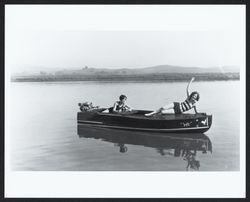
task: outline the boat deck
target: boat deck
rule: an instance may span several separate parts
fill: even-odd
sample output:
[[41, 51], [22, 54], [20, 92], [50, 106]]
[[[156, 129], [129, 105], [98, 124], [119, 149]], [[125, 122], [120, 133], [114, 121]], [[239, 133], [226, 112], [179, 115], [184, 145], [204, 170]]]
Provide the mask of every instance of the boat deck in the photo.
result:
[[130, 118], [143, 119], [160, 120], [181, 120], [186, 119], [184, 120], [198, 118], [202, 118], [206, 117], [206, 114], [202, 113], [194, 114], [175, 114], [171, 113], [162, 115], [163, 114], [158, 114], [151, 116], [145, 116], [145, 113], [149, 113], [151, 111], [136, 110], [134, 110], [130, 112], [116, 113], [107, 113], [101, 112], [97, 113], [100, 115], [121, 117], [119, 116], [125, 116]]

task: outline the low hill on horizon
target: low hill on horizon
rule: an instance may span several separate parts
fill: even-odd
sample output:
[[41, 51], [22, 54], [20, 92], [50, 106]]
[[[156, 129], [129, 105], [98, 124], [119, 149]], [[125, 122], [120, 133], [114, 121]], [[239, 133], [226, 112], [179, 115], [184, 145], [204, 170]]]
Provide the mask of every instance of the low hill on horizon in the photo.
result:
[[142, 73], [182, 73], [220, 73], [235, 72], [239, 72], [239, 68], [235, 67], [237, 66], [232, 66], [214, 67], [208, 67], [204, 68], [200, 67], [184, 67], [180, 66], [162, 65], [156, 65], [158, 66], [149, 67], [138, 69], [134, 69], [135, 72]]
[[158, 65], [158, 66], [142, 68], [136, 68], [132, 69], [128, 68], [118, 69], [98, 68], [94, 68], [85, 66], [84, 68], [77, 68], [72, 70], [66, 69], [59, 70], [55, 71], [50, 70], [50, 71], [31, 72], [27, 73], [12, 75], [11, 77], [11, 81], [22, 82], [28, 82], [32, 81], [36, 82], [45, 81], [108, 81], [112, 82], [127, 81], [144, 81], [157, 82], [186, 81], [194, 76], [197, 81], [228, 80], [239, 80], [239, 71], [234, 67], [220, 67], [222, 68], [214, 67], [209, 68], [189, 67], [181, 67], [166, 65]]
[[138, 75], [151, 74], [174, 73], [178, 74], [179, 73], [183, 74], [188, 73], [188, 74], [193, 73], [239, 73], [239, 67], [235, 66], [210, 67], [203, 68], [199, 67], [187, 67], [168, 65], [158, 65], [156, 66], [140, 68], [121, 68], [117, 69], [105, 68], [100, 68], [88, 67], [86, 66], [82, 68], [67, 69], [59, 68], [40, 68], [39, 70], [35, 71], [28, 71], [20, 73], [13, 74], [13, 76], [17, 76], [40, 75], [44, 75], [48, 74], [53, 75], [90, 75], [94, 74], [119, 75], [134, 75], [134, 74]]

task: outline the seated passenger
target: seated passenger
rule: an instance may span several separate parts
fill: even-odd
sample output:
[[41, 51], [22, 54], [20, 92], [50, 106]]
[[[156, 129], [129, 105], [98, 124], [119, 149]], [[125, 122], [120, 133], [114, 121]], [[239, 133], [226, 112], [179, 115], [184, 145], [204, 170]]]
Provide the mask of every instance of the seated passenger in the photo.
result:
[[125, 103], [127, 99], [128, 98], [124, 95], [120, 95], [119, 100], [120, 101], [116, 101], [113, 106], [113, 108], [112, 106], [109, 110], [109, 112], [118, 113], [129, 111], [131, 111], [131, 108], [125, 104]]

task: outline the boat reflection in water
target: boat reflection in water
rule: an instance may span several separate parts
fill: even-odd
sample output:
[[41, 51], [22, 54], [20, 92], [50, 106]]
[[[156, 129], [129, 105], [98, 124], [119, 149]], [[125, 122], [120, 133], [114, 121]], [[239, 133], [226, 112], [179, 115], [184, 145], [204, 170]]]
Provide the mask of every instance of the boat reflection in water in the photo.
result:
[[196, 156], [197, 152], [200, 152], [204, 154], [208, 152], [212, 152], [212, 144], [209, 138], [205, 135], [201, 133], [187, 134], [168, 134], [143, 132], [133, 131], [129, 131], [109, 129], [89, 127], [83, 126], [85, 125], [78, 124], [78, 133], [79, 137], [88, 138], [100, 139], [103, 141], [114, 143], [115, 146], [119, 148], [119, 152], [124, 153], [129, 151], [126, 145], [139, 145], [147, 147], [155, 148], [158, 153], [163, 156], [166, 155], [171, 155], [175, 157], [180, 157], [187, 162], [186, 170], [199, 170], [200, 164]]

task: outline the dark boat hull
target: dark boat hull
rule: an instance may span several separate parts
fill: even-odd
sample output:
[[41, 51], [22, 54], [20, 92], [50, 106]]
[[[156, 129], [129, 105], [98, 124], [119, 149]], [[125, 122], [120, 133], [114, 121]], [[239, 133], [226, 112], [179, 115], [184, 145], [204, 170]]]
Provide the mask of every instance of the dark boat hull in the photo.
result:
[[127, 113], [116, 114], [110, 113], [102, 113], [103, 109], [98, 109], [98, 110], [78, 112], [77, 117], [78, 124], [81, 124], [95, 127], [108, 128], [137, 131], [159, 132], [164, 133], [203, 133], [207, 131], [211, 127], [212, 121], [212, 115], [207, 115], [203, 113], [199, 114], [179, 114], [181, 115], [173, 114], [169, 114], [150, 117], [146, 117], [144, 114], [150, 111], [137, 110]]

